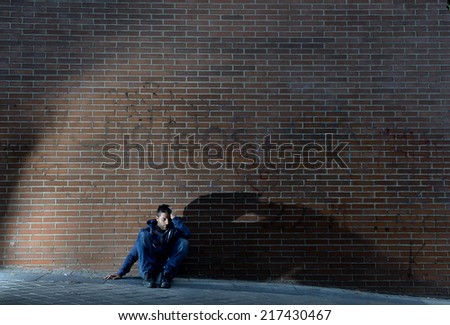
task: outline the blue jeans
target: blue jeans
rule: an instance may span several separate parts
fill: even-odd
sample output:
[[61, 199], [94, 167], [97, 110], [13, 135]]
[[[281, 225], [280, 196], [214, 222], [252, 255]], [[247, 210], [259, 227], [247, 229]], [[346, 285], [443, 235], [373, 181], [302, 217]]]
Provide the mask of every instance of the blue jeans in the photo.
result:
[[167, 254], [161, 255], [157, 255], [151, 241], [150, 231], [145, 230], [141, 230], [135, 243], [135, 247], [138, 253], [138, 262], [139, 272], [142, 278], [150, 270], [158, 273], [162, 271], [169, 273], [172, 277], [175, 276], [182, 262], [187, 255], [189, 248], [189, 244], [188, 240], [181, 238], [177, 239], [169, 249]]

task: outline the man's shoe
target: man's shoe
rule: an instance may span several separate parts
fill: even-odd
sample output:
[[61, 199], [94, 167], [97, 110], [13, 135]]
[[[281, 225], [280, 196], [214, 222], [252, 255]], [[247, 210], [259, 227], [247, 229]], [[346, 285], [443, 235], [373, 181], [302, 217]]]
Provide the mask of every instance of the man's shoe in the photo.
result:
[[153, 271], [149, 271], [145, 273], [144, 278], [144, 285], [145, 285], [150, 288], [156, 288], [157, 286], [156, 279], [157, 281], [157, 275], [155, 275]]
[[172, 276], [168, 273], [164, 273], [162, 277], [161, 286], [161, 288], [167, 288], [165, 289], [171, 288], [172, 282]]

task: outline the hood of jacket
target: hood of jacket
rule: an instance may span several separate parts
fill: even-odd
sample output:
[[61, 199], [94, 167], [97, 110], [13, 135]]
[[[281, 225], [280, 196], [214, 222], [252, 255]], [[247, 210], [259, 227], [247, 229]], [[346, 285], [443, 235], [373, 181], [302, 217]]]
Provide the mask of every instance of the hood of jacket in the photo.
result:
[[166, 230], [161, 230], [157, 225], [156, 220], [148, 220], [147, 223], [150, 233], [151, 237], [152, 245], [156, 250], [157, 252], [162, 253], [166, 252], [171, 246], [179, 237], [179, 230], [174, 227], [173, 222], [168, 225]]

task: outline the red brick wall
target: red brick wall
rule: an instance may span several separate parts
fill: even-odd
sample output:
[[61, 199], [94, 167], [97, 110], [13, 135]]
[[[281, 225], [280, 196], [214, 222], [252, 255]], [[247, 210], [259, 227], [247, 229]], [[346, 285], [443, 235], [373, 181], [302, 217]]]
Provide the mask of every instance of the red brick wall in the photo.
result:
[[209, 1], [15, 1], [0, 2], [0, 137], [0, 202], [1, 206], [0, 249], [2, 266], [41, 267], [114, 271], [120, 266], [138, 231], [160, 203], [171, 204], [193, 231], [191, 254], [183, 270], [184, 275], [261, 280], [294, 280], [299, 283], [417, 294], [450, 295], [449, 194], [450, 14], [444, 1], [353, 0], [341, 1]]

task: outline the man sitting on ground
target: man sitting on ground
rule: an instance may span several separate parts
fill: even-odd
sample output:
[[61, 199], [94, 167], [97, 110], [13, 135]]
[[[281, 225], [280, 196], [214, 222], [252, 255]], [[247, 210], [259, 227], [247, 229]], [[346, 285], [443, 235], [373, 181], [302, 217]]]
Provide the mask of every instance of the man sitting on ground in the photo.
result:
[[138, 261], [139, 272], [144, 281], [144, 285], [153, 288], [157, 288], [157, 283], [158, 275], [162, 272], [161, 288], [171, 288], [172, 280], [175, 276], [179, 268], [181, 263], [188, 254], [190, 231], [181, 218], [174, 216], [171, 209], [168, 205], [160, 205], [157, 210], [155, 219], [147, 221], [147, 227], [140, 230], [133, 247], [125, 259], [121, 268], [116, 274], [107, 275], [104, 279], [120, 279], [129, 272], [134, 263]]

